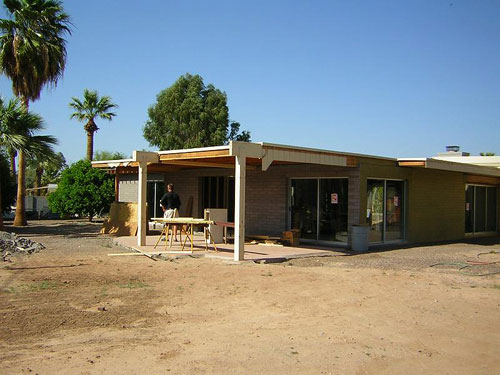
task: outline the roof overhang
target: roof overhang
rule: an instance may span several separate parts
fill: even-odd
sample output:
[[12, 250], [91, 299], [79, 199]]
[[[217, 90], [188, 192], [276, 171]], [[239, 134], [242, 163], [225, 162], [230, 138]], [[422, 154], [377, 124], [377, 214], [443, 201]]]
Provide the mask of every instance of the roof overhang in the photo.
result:
[[466, 173], [468, 174], [495, 177], [500, 177], [500, 168], [488, 166], [478, 165], [461, 162], [457, 162], [446, 160], [441, 160], [433, 158], [398, 158], [398, 165], [402, 167], [411, 167], [433, 169], [447, 171]]
[[238, 142], [232, 141], [229, 145], [221, 146], [150, 152], [134, 151], [134, 157], [130, 159], [99, 161], [92, 162], [93, 167], [124, 172], [137, 168], [140, 162], [147, 162], [149, 172], [164, 172], [182, 169], [199, 168], [235, 168], [235, 157], [247, 157], [247, 168], [267, 170], [271, 164], [314, 164], [347, 167], [358, 167], [358, 158], [354, 155], [331, 151], [301, 148], [291, 146], [261, 143]]

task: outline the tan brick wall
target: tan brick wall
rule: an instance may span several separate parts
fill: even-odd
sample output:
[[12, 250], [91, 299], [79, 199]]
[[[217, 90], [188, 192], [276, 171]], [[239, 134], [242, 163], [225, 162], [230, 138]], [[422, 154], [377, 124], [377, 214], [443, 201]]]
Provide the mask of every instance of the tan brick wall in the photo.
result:
[[366, 207], [366, 178], [395, 179], [406, 181], [406, 203], [405, 210], [406, 232], [406, 240], [410, 242], [419, 242], [464, 239], [465, 203], [465, 186], [463, 173], [451, 172], [420, 168], [397, 167], [397, 162], [372, 159], [361, 159], [360, 163], [361, 175], [361, 198], [360, 203], [364, 216]]
[[450, 240], [463, 239], [465, 234], [465, 186], [463, 174], [450, 172], [414, 168], [408, 187], [409, 194], [408, 207], [408, 241], [413, 242]]

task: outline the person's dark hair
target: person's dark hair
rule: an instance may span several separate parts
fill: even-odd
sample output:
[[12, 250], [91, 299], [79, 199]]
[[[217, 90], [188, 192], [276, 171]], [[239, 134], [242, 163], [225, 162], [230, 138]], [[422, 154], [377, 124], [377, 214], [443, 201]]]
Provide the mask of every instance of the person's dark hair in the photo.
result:
[[170, 190], [174, 190], [174, 184], [173, 183], [169, 183], [167, 186]]

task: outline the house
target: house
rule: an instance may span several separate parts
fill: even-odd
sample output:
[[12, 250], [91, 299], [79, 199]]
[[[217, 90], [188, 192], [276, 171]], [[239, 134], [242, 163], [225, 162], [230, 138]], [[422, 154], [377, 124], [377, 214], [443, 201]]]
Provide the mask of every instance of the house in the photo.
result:
[[322, 244], [350, 244], [352, 225], [367, 223], [369, 244], [399, 243], [416, 243], [429, 241], [458, 240], [473, 236], [496, 235], [498, 231], [498, 199], [500, 180], [500, 165], [483, 163], [484, 159], [467, 162], [466, 156], [399, 159], [266, 143], [231, 142], [229, 145], [205, 148], [151, 152], [134, 151], [132, 159], [92, 162], [94, 167], [103, 168], [115, 174], [116, 196], [119, 202], [139, 202], [139, 216], [138, 245], [144, 244], [146, 231], [146, 200], [149, 204], [150, 216], [160, 216], [158, 202], [164, 190], [165, 183], [173, 182], [183, 202], [180, 212], [181, 216], [203, 217], [203, 208], [227, 208], [229, 220], [235, 222], [235, 261], [244, 259], [244, 234], [280, 235], [283, 231], [293, 228], [299, 229], [301, 241]]

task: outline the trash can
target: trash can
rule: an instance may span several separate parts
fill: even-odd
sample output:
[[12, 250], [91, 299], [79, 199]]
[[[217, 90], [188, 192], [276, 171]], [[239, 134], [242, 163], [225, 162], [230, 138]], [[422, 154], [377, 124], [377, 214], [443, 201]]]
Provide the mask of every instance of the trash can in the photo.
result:
[[368, 234], [369, 228], [368, 224], [353, 224], [352, 227], [352, 236], [351, 247], [353, 251], [360, 252], [366, 252], [368, 249]]

